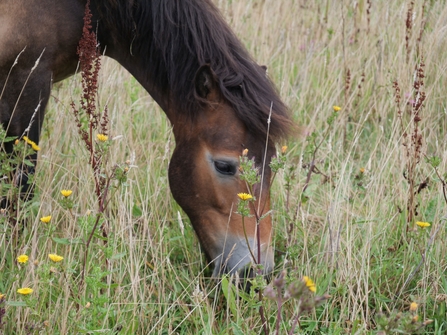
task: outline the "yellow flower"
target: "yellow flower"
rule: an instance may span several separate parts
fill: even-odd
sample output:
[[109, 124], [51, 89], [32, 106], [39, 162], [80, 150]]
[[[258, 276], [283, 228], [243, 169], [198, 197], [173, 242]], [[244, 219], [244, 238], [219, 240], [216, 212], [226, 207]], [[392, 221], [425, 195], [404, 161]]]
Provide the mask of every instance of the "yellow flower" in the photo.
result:
[[419, 305], [415, 302], [412, 302], [410, 305], [410, 311], [413, 312], [417, 310], [418, 306]]
[[103, 134], [97, 134], [97, 139], [102, 142], [104, 142], [108, 140], [108, 136]]
[[315, 293], [316, 291], [316, 286], [312, 279], [311, 280], [308, 276], [304, 276], [303, 279], [304, 282], [306, 286], [311, 292]]
[[4, 299], [6, 296], [5, 294], [0, 293], [0, 301]]
[[26, 287], [25, 288], [21, 288], [17, 290], [18, 293], [24, 295], [28, 295], [32, 293], [33, 293], [33, 289]]
[[49, 257], [51, 261], [55, 262], [59, 262], [63, 260], [64, 259], [63, 257], [56, 254], [49, 254], [48, 257]]
[[38, 151], [40, 150], [40, 148], [37, 144], [33, 142], [31, 145], [33, 150]]
[[337, 112], [341, 110], [341, 107], [334, 105], [333, 108], [334, 112]]
[[245, 156], [243, 157], [247, 156], [248, 152], [248, 149], [244, 149], [242, 152], [242, 156]]
[[365, 168], [361, 167], [363, 168], [360, 168], [359, 172], [360, 170], [360, 173], [364, 174], [363, 173], [365, 172]]
[[19, 255], [17, 258], [17, 262], [21, 263], [22, 264], [26, 264], [28, 262], [29, 258], [27, 255], [21, 254], [23, 255]]
[[51, 216], [43, 216], [45, 217], [41, 217], [40, 220], [42, 223], [49, 223], [51, 220]]
[[72, 193], [72, 190], [61, 190], [61, 194], [65, 197], [69, 197]]
[[282, 154], [285, 154], [288, 148], [287, 146], [282, 146], [281, 151]]
[[251, 200], [253, 198], [252, 195], [251, 195], [247, 193], [239, 193], [237, 194], [240, 199], [244, 201], [249, 200]]
[[31, 145], [33, 150], [38, 151], [40, 150], [40, 148], [34, 141], [30, 140], [27, 136], [23, 136], [24, 141], [30, 145]]
[[422, 228], [423, 229], [427, 227], [430, 227], [431, 225], [430, 223], [426, 222], [417, 221], [416, 224], [418, 226]]

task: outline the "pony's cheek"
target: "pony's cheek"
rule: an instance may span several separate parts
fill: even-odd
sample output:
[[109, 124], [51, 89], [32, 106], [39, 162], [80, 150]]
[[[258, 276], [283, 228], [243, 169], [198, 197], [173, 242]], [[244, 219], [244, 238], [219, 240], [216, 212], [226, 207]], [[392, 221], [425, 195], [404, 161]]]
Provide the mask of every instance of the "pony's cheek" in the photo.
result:
[[190, 151], [187, 155], [188, 150], [183, 147], [176, 147], [176, 148], [170, 162], [168, 175], [170, 188], [174, 198], [177, 202], [188, 215], [189, 216], [193, 215], [194, 210], [199, 202], [195, 199], [198, 189], [197, 185], [197, 180], [194, 175], [194, 159], [195, 155]]

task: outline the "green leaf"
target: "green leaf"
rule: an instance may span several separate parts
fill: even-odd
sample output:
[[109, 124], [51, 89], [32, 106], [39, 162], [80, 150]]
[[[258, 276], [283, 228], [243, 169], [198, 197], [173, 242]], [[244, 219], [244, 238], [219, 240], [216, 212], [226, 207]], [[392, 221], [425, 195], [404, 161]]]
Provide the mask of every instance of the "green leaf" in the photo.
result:
[[142, 216], [142, 211], [138, 206], [134, 204], [132, 210], [132, 215], [138, 217]]
[[7, 305], [9, 306], [16, 307], [27, 307], [27, 303], [24, 301], [7, 301]]
[[66, 238], [62, 238], [52, 237], [52, 240], [57, 243], [60, 244], [66, 245], [70, 245], [71, 243], [71, 241], [70, 240]]
[[424, 216], [424, 221], [431, 222], [435, 221], [435, 217], [437, 209], [438, 199], [432, 199], [428, 204], [424, 212], [423, 218]]
[[224, 295], [228, 305], [233, 315], [235, 316], [238, 314], [237, 311], [236, 300], [234, 290], [233, 292], [234, 285], [229, 281], [228, 276], [223, 276], [221, 282], [222, 286], [222, 291]]
[[35, 166], [30, 160], [26, 159], [22, 161], [24, 162], [23, 163], [28, 166], [30, 167], [34, 167]]
[[15, 140], [17, 137], [15, 136], [7, 136], [9, 137], [5, 137], [2, 142], [5, 143], [11, 142]]
[[232, 325], [233, 334], [236, 335], [243, 335], [246, 333], [244, 333], [239, 325], [233, 322]]
[[122, 258], [128, 254], [125, 252], [121, 253], [115, 254], [109, 258], [112, 260], [117, 260]]

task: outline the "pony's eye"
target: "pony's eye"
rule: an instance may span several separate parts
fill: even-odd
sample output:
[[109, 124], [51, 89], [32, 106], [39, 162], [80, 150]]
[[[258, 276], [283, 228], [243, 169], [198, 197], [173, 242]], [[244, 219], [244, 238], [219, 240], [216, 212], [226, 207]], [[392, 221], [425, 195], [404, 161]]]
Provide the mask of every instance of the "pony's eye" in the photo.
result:
[[237, 169], [235, 165], [228, 162], [220, 161], [214, 161], [214, 166], [217, 171], [221, 174], [226, 175], [235, 175]]

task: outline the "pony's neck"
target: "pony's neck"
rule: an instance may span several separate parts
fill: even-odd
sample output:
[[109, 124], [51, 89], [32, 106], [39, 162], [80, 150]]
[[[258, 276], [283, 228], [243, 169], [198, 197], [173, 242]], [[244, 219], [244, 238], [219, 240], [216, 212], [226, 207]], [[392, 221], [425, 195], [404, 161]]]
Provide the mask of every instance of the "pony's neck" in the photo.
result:
[[158, 89], [147, 75], [147, 71], [143, 70], [152, 65], [146, 64], [145, 57], [131, 56], [133, 55], [127, 54], [128, 55], [111, 54], [110, 57], [113, 58], [121, 64], [126, 70], [130, 72], [145, 89], [163, 110], [172, 124], [174, 124], [174, 114], [171, 107], [170, 98], [169, 94], [167, 94]]
[[[112, 27], [107, 26], [107, 21], [101, 19], [95, 7], [92, 7], [92, 10], [96, 24], [99, 43], [102, 53], [120, 63], [126, 70], [130, 72], [145, 89], [164, 111], [172, 125], [174, 121], [175, 114], [172, 107], [170, 92], [163, 90], [157, 86], [155, 82], [148, 73], [147, 69], [154, 65], [149, 63], [149, 59], [143, 55], [132, 49], [132, 44], [127, 40], [121, 40], [123, 35], [116, 34], [116, 30]], [[115, 35], [110, 34], [115, 31]], [[151, 35], [146, 38], [150, 39]]]

